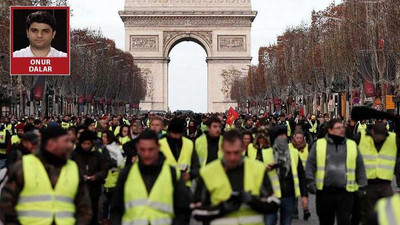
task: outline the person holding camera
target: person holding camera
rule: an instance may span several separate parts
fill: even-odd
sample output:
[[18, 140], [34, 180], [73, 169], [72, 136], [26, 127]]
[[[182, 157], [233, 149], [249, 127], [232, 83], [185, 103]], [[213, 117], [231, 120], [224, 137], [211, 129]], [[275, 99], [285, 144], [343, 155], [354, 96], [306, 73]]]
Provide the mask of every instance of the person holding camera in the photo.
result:
[[[280, 225], [290, 225], [295, 209], [296, 198], [301, 197], [301, 203], [303, 210], [309, 209], [308, 208], [308, 196], [304, 169], [300, 158], [299, 153], [296, 149], [289, 148], [287, 132], [286, 126], [281, 125], [270, 128], [270, 135], [272, 142], [272, 147], [263, 153], [264, 163], [267, 167], [268, 174], [271, 180], [275, 196], [281, 199], [280, 216]], [[277, 224], [278, 218], [278, 213], [266, 214], [266, 225], [273, 225]], [[311, 214], [306, 210], [304, 219], [307, 220]]]

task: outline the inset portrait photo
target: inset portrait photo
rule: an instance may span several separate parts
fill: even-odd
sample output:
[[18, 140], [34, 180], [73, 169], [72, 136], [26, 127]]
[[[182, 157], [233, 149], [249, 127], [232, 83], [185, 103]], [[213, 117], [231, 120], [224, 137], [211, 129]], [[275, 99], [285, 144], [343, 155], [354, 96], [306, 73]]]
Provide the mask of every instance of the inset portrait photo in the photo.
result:
[[69, 7], [11, 7], [10, 40], [11, 74], [14, 75], [69, 75], [70, 71], [69, 60], [69, 52], [70, 48], [69, 37], [70, 32], [69, 21], [70, 14]]

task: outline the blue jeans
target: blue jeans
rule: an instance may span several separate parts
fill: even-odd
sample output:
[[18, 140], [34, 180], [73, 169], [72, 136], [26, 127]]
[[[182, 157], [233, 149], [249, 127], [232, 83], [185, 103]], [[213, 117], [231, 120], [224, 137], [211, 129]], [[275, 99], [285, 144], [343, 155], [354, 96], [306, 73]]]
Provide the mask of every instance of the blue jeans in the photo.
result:
[[[279, 208], [280, 216], [280, 225], [291, 225], [292, 217], [295, 207], [295, 197], [285, 197], [280, 199], [281, 201], [280, 210]], [[267, 214], [265, 218], [265, 224], [268, 225], [276, 225], [278, 220], [278, 213], [275, 213], [271, 214]]]

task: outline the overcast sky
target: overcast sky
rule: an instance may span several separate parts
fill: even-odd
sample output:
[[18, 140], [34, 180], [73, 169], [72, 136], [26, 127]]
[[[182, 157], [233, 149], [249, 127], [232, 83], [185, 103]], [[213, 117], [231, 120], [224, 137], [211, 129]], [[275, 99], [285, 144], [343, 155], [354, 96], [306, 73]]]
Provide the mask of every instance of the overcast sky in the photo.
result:
[[[190, 109], [197, 112], [205, 112], [207, 109], [207, 70], [205, 61], [206, 55], [205, 51], [197, 44], [190, 42], [182, 42], [172, 49], [170, 55], [171, 61], [169, 67], [169, 106], [171, 110], [184, 109]], [[268, 45], [276, 42], [276, 37], [284, 32], [286, 28], [295, 26], [304, 22], [309, 23], [312, 9], [319, 10], [326, 8], [333, 0], [252, 0], [252, 8], [259, 12], [252, 26], [252, 48], [253, 64], [257, 64], [257, 57], [259, 47]], [[119, 17], [118, 11], [123, 10], [125, 0], [69, 0], [72, 10], [73, 15], [71, 19], [71, 24], [72, 28], [87, 28], [100, 29], [105, 37], [115, 40], [118, 48], [125, 49], [125, 36], [123, 23]]]

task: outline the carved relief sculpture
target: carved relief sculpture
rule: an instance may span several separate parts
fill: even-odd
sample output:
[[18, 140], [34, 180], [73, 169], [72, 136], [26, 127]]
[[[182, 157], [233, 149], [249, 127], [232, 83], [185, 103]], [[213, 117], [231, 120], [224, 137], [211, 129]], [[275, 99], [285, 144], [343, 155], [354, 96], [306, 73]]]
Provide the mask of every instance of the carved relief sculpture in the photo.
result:
[[218, 37], [218, 51], [246, 51], [246, 36], [242, 35], [236, 35], [238, 36], [233, 35], [229, 36], [225, 35], [221, 35], [219, 36]]
[[158, 35], [149, 35], [145, 36], [139, 35], [131, 35], [130, 38], [130, 48], [131, 52], [133, 50], [152, 51], [158, 51]]

